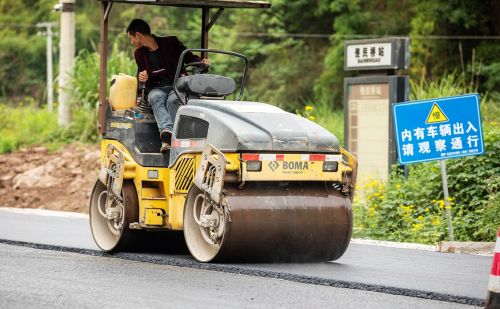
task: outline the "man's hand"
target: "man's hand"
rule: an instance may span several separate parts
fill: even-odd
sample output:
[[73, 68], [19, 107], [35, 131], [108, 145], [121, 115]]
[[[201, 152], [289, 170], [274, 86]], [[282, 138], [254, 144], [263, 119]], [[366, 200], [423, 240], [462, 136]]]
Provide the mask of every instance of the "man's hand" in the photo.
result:
[[138, 78], [140, 82], [146, 82], [148, 79], [148, 75], [146, 70], [139, 72]]
[[211, 61], [207, 58], [205, 58], [200, 61], [203, 63], [209, 65], [211, 65]]

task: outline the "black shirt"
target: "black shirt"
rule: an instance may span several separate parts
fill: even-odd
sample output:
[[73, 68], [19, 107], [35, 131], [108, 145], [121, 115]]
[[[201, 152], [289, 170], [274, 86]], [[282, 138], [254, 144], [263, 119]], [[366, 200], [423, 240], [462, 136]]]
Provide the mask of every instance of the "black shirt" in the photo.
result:
[[152, 70], [150, 78], [151, 84], [154, 87], [160, 87], [170, 85], [172, 85], [172, 81], [165, 75], [165, 69], [162, 65], [161, 55], [158, 48], [153, 51], [148, 51], [148, 57], [150, 61]]
[[[161, 65], [165, 70], [158, 74], [162, 75], [171, 82], [173, 82], [180, 55], [186, 48], [178, 38], [174, 36], [164, 37], [158, 37], [153, 35], [158, 45], [158, 53], [161, 55], [160, 60]], [[144, 47], [134, 50], [134, 56], [140, 72], [146, 70], [150, 78], [146, 83], [146, 87], [155, 87], [152, 83], [153, 75], [157, 75], [152, 73], [154, 71], [151, 66], [151, 62], [149, 56], [149, 50]], [[191, 51], [185, 54], [184, 63], [197, 62], [201, 61], [201, 58], [195, 55]]]

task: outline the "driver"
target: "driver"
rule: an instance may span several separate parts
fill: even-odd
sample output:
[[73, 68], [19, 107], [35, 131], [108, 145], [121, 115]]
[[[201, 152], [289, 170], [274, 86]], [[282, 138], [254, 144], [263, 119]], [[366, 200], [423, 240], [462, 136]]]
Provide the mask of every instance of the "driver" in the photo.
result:
[[[144, 20], [138, 19], [134, 19], [129, 24], [126, 31], [131, 43], [135, 47], [134, 55], [138, 68], [138, 80], [146, 84], [147, 98], [152, 108], [159, 129], [162, 142], [161, 152], [166, 152], [170, 147], [174, 120], [179, 106], [179, 101], [173, 89], [173, 82], [180, 55], [186, 48], [176, 36], [159, 37], [151, 33], [150, 27]], [[210, 65], [209, 59], [202, 59], [189, 51], [184, 58], [184, 63], [201, 62]]]

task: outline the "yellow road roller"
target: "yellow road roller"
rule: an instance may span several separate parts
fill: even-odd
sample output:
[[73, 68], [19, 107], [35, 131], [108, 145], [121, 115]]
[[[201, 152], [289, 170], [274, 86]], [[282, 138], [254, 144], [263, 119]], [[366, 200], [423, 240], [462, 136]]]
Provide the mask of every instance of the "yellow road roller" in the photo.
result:
[[[356, 158], [340, 147], [336, 137], [318, 125], [304, 118], [268, 104], [242, 100], [249, 61], [244, 55], [232, 52], [208, 49], [208, 30], [225, 8], [267, 8], [271, 4], [261, 1], [202, 1], [150, 0], [148, 4], [202, 8], [202, 43], [200, 49], [185, 50], [180, 57], [174, 82], [174, 90], [181, 103], [174, 124], [170, 151], [160, 153], [161, 142], [155, 118], [151, 112], [138, 113], [125, 104], [108, 101], [106, 75], [107, 25], [112, 2], [141, 3], [145, 1], [123, 1], [101, 1], [101, 45], [100, 100], [98, 129], [103, 138], [101, 144], [101, 168], [90, 199], [90, 226], [96, 244], [106, 252], [134, 250], [152, 238], [161, 247], [179, 246], [167, 236], [181, 232], [191, 255], [200, 262], [225, 261], [328, 261], [338, 259], [348, 247], [352, 230], [352, 214], [351, 207], [356, 179]], [[200, 53], [203, 57], [209, 53], [217, 53], [239, 58], [244, 64], [242, 76], [238, 83], [230, 77], [210, 73], [210, 68], [202, 62], [188, 64], [192, 69], [183, 66], [183, 57], [188, 52]], [[131, 86], [121, 86], [117, 77], [113, 92], [125, 92]], [[210, 21], [210, 9], [217, 10]], [[192, 74], [180, 76], [186, 70]]]

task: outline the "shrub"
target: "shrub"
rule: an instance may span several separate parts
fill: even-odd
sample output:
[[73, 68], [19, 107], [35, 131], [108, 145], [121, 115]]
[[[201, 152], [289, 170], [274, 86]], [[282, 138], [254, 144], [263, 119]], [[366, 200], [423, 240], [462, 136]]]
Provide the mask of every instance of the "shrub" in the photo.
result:
[[[406, 178], [400, 170], [395, 169], [387, 183], [376, 180], [368, 181], [362, 190], [364, 194], [364, 200], [357, 199], [354, 206], [355, 218], [355, 236], [400, 241], [432, 243], [440, 240], [447, 239], [447, 227], [441, 180], [440, 167], [438, 161], [409, 166], [409, 174]], [[446, 160], [450, 197], [450, 206], [453, 218], [454, 233], [457, 240], [494, 241], [500, 222], [500, 158], [500, 128], [497, 126], [486, 131], [484, 138], [485, 142], [486, 154], [479, 156]]]
[[[363, 198], [356, 198], [354, 205], [355, 227], [353, 236], [400, 241], [432, 243], [437, 241], [447, 239], [446, 213], [439, 162], [413, 164], [408, 166], [408, 176], [403, 175], [402, 170], [396, 166], [386, 183], [375, 179], [367, 182], [362, 191]], [[500, 128], [497, 103], [483, 95], [481, 106], [485, 147], [485, 155], [451, 159], [446, 161], [450, 197], [450, 209], [452, 214], [455, 239], [463, 241], [493, 241], [500, 225], [500, 141]], [[454, 73], [433, 82], [412, 83], [412, 99], [423, 99], [462, 94], [474, 91], [474, 87], [466, 84], [461, 76]]]

